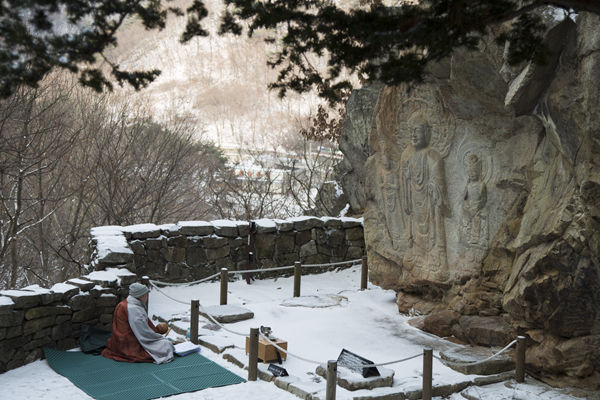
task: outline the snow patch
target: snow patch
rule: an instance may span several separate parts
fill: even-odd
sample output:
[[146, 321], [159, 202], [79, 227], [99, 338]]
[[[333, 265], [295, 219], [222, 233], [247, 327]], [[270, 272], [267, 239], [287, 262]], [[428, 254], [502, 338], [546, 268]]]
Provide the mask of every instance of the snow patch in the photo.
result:
[[80, 289], [76, 286], [70, 284], [64, 283], [58, 283], [54, 285], [53, 285], [50, 290], [56, 293], [60, 293], [64, 294], [72, 290], [78, 290]]
[[15, 304], [11, 298], [7, 297], [0, 296], [0, 306], [10, 306]]
[[272, 219], [268, 219], [264, 218], [262, 219], [254, 220], [254, 221], [258, 227], [259, 226], [265, 228], [276, 228], [277, 226], [276, 222]]

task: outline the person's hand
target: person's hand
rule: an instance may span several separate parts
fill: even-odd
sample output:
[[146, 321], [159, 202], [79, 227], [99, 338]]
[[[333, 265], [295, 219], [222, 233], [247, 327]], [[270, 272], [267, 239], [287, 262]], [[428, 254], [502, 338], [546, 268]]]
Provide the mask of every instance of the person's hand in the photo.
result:
[[168, 325], [165, 323], [159, 323], [156, 327], [159, 334], [165, 334], [168, 330]]

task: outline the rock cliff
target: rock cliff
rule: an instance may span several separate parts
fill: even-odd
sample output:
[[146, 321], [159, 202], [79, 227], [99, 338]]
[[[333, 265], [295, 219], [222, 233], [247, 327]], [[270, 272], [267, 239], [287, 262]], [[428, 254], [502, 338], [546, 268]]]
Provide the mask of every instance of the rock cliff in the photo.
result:
[[[453, 335], [467, 342], [490, 345], [503, 345], [520, 333], [529, 336], [527, 360], [529, 370], [560, 382], [600, 387], [600, 156], [600, 17], [581, 13], [576, 19], [558, 22], [547, 32], [546, 43], [551, 51], [545, 65], [526, 64], [513, 68], [504, 63], [504, 50], [491, 40], [475, 52], [457, 50], [452, 58], [431, 66], [427, 83], [414, 87], [365, 88], [353, 95], [355, 102], [349, 105], [342, 149], [345, 154], [345, 193], [355, 193], [353, 208], [364, 209], [364, 228], [372, 282], [397, 291], [399, 311], [428, 314], [424, 326], [442, 336]], [[364, 100], [358, 108], [357, 99]]]

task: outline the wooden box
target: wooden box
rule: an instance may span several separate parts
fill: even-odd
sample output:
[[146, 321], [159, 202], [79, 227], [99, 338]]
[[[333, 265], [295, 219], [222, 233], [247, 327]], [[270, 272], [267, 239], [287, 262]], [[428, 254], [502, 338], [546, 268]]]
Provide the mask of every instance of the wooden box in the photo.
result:
[[[259, 337], [258, 346], [258, 359], [264, 363], [273, 361], [277, 361], [277, 350], [280, 354], [282, 360], [286, 360], [287, 354], [282, 352], [278, 350], [263, 337]], [[280, 347], [287, 350], [287, 342], [280, 339], [271, 340], [275, 343]], [[246, 337], [246, 342], [245, 349], [247, 355], [249, 352], [249, 337]]]

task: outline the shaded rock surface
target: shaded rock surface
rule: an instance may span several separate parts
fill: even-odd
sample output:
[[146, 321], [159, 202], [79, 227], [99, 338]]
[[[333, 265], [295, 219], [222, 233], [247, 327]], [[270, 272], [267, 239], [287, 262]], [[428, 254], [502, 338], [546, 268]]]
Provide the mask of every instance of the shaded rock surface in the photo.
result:
[[600, 388], [600, 347], [596, 345], [600, 331], [600, 157], [600, 16], [582, 13], [575, 18], [554, 23], [544, 38], [551, 51], [546, 65], [527, 64], [509, 68], [504, 58], [504, 48], [486, 39], [478, 52], [455, 51], [451, 58], [431, 66], [427, 81], [419, 86], [376, 87], [361, 89], [355, 96], [364, 96], [370, 106], [361, 108], [349, 103], [341, 148], [345, 155], [344, 168], [353, 174], [343, 183], [345, 193], [355, 193], [353, 207], [364, 209], [364, 232], [372, 283], [397, 291], [398, 309], [411, 314], [433, 314], [422, 321], [424, 329], [442, 336], [455, 336], [467, 342], [489, 345], [503, 345], [521, 333], [531, 338], [527, 354], [528, 368], [555, 383], [578, 383]]

